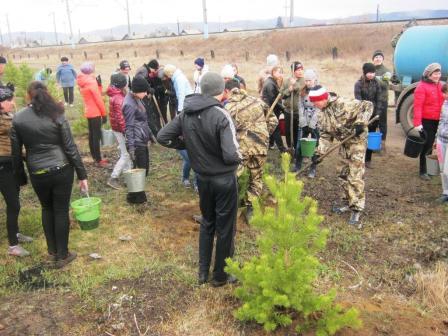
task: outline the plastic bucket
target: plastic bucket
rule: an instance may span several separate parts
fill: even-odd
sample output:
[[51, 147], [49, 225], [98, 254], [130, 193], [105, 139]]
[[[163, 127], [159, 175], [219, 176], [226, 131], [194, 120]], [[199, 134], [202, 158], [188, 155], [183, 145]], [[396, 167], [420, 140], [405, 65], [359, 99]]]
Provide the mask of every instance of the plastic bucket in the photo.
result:
[[426, 135], [424, 131], [423, 136], [423, 138], [419, 136], [409, 135], [409, 133], [413, 128], [412, 128], [407, 131], [406, 136], [406, 140], [404, 150], [404, 154], [409, 157], [413, 158], [417, 158], [419, 156], [423, 149], [424, 145], [426, 142]]
[[102, 129], [101, 134], [101, 145], [105, 147], [110, 146], [112, 146], [116, 144], [116, 140], [115, 135], [114, 135], [112, 130], [108, 130]]
[[368, 133], [367, 142], [367, 148], [370, 150], [376, 151], [381, 150], [382, 133], [380, 132], [370, 132]]
[[96, 197], [88, 197], [76, 200], [71, 203], [71, 207], [73, 208], [75, 217], [79, 224], [82, 230], [90, 230], [98, 227], [99, 223], [100, 211], [101, 199]]
[[314, 154], [316, 148], [317, 140], [313, 138], [301, 138], [300, 143], [300, 148], [302, 156], [307, 157], [312, 157]]
[[436, 176], [440, 174], [440, 168], [437, 156], [433, 155], [431, 155], [426, 157], [426, 162], [427, 174], [429, 175]]
[[124, 178], [127, 188], [128, 192], [131, 193], [144, 191], [146, 182], [146, 170], [144, 169], [132, 169], [123, 173]]

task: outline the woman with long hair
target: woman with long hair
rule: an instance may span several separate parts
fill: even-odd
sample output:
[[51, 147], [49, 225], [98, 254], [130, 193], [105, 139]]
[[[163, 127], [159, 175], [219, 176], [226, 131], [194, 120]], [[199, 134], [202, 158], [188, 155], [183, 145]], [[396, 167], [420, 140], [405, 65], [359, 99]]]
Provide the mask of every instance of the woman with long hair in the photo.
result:
[[[274, 66], [271, 71], [271, 74], [264, 82], [262, 90], [262, 100], [270, 107], [274, 102], [280, 91], [283, 81], [283, 69], [279, 66]], [[271, 148], [275, 143], [280, 151], [281, 152], [286, 152], [281, 136], [279, 127], [277, 126], [273, 133], [271, 134], [269, 144]], [[273, 111], [277, 118], [279, 118], [280, 114], [284, 112], [284, 108], [279, 99], [273, 110]]]
[[51, 96], [43, 83], [35, 81], [28, 86], [27, 95], [28, 106], [21, 110], [14, 116], [11, 132], [11, 141], [14, 166], [18, 168], [22, 159], [22, 146], [26, 148], [26, 162], [32, 185], [39, 199], [42, 209], [42, 222], [47, 243], [49, 261], [54, 262], [55, 268], [61, 268], [76, 258], [76, 253], [68, 251], [69, 229], [69, 206], [75, 171], [79, 180], [79, 186], [81, 190], [87, 191], [88, 187], [86, 171], [71, 133], [70, 126], [64, 115], [64, 107]]
[[14, 106], [14, 93], [11, 87], [0, 86], [0, 189], [6, 204], [6, 223], [9, 243], [8, 254], [13, 256], [20, 257], [28, 256], [29, 252], [22, 247], [19, 243], [28, 242], [32, 241], [32, 238], [19, 233], [18, 222], [18, 218], [20, 210], [20, 206], [19, 193], [21, 185], [25, 185], [27, 181], [22, 162], [19, 162], [17, 169], [13, 169], [11, 150], [10, 132], [12, 124]]

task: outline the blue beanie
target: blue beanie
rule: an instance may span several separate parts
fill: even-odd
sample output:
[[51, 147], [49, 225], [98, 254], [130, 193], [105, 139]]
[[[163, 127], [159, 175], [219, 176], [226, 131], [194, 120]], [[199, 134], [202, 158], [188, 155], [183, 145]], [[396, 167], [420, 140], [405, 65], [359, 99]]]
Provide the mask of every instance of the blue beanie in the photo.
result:
[[194, 64], [198, 65], [199, 67], [203, 68], [205, 63], [204, 58], [199, 58], [201, 57], [197, 58], [194, 62]]

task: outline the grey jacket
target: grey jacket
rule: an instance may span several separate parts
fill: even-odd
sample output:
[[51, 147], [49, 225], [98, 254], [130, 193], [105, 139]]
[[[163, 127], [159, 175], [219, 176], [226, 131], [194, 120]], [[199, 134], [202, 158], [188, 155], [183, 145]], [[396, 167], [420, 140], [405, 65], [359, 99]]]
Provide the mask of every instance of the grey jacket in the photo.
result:
[[444, 143], [448, 143], [448, 101], [446, 100], [445, 100], [442, 106], [441, 114], [437, 134], [437, 139], [442, 142]]
[[133, 96], [132, 92], [128, 92], [123, 102], [122, 111], [125, 121], [125, 128], [126, 144], [129, 152], [135, 151], [135, 147], [145, 147], [152, 138], [153, 136], [148, 123], [148, 117], [146, 110], [141, 101]]
[[317, 124], [318, 122], [318, 110], [310, 100], [308, 94], [304, 96], [301, 96], [298, 104], [299, 110], [299, 127], [303, 128], [307, 126], [312, 129], [318, 128]]
[[241, 156], [236, 138], [236, 133], [233, 122], [227, 111], [222, 108], [218, 100], [198, 94], [193, 94], [186, 97], [184, 105], [184, 111], [179, 114], [158, 133], [157, 139], [160, 144], [166, 147], [180, 149], [187, 149], [193, 170], [202, 175], [213, 176], [235, 172], [241, 160]]

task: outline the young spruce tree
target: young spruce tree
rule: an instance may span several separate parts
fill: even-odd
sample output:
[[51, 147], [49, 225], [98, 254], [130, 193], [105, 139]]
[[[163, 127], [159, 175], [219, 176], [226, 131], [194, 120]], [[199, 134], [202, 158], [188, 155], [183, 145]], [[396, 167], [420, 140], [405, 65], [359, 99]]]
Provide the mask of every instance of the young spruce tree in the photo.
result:
[[235, 295], [242, 301], [242, 305], [235, 313], [236, 318], [243, 321], [254, 320], [268, 331], [273, 331], [278, 326], [289, 326], [292, 322], [292, 313], [297, 312], [302, 323], [298, 324], [296, 330], [300, 332], [311, 328], [316, 330], [316, 336], [333, 335], [338, 330], [347, 326], [356, 328], [361, 326], [357, 310], [353, 308], [344, 311], [342, 307], [334, 303], [336, 291], [332, 290], [326, 294], [317, 294], [313, 285], [318, 276], [320, 264], [317, 254], [325, 248], [328, 230], [318, 227], [324, 218], [317, 213], [317, 202], [309, 197], [302, 197], [303, 183], [296, 180], [295, 174], [289, 172], [290, 158], [288, 154], [283, 154], [282, 158], [283, 180], [279, 181], [269, 175], [263, 177], [276, 202], [275, 207], [266, 206], [263, 208], [258, 202], [254, 204], [254, 215], [250, 224], [260, 229], [257, 243], [259, 254], [241, 266], [238, 262], [228, 259], [226, 271], [236, 276], [242, 285], [235, 290]]

